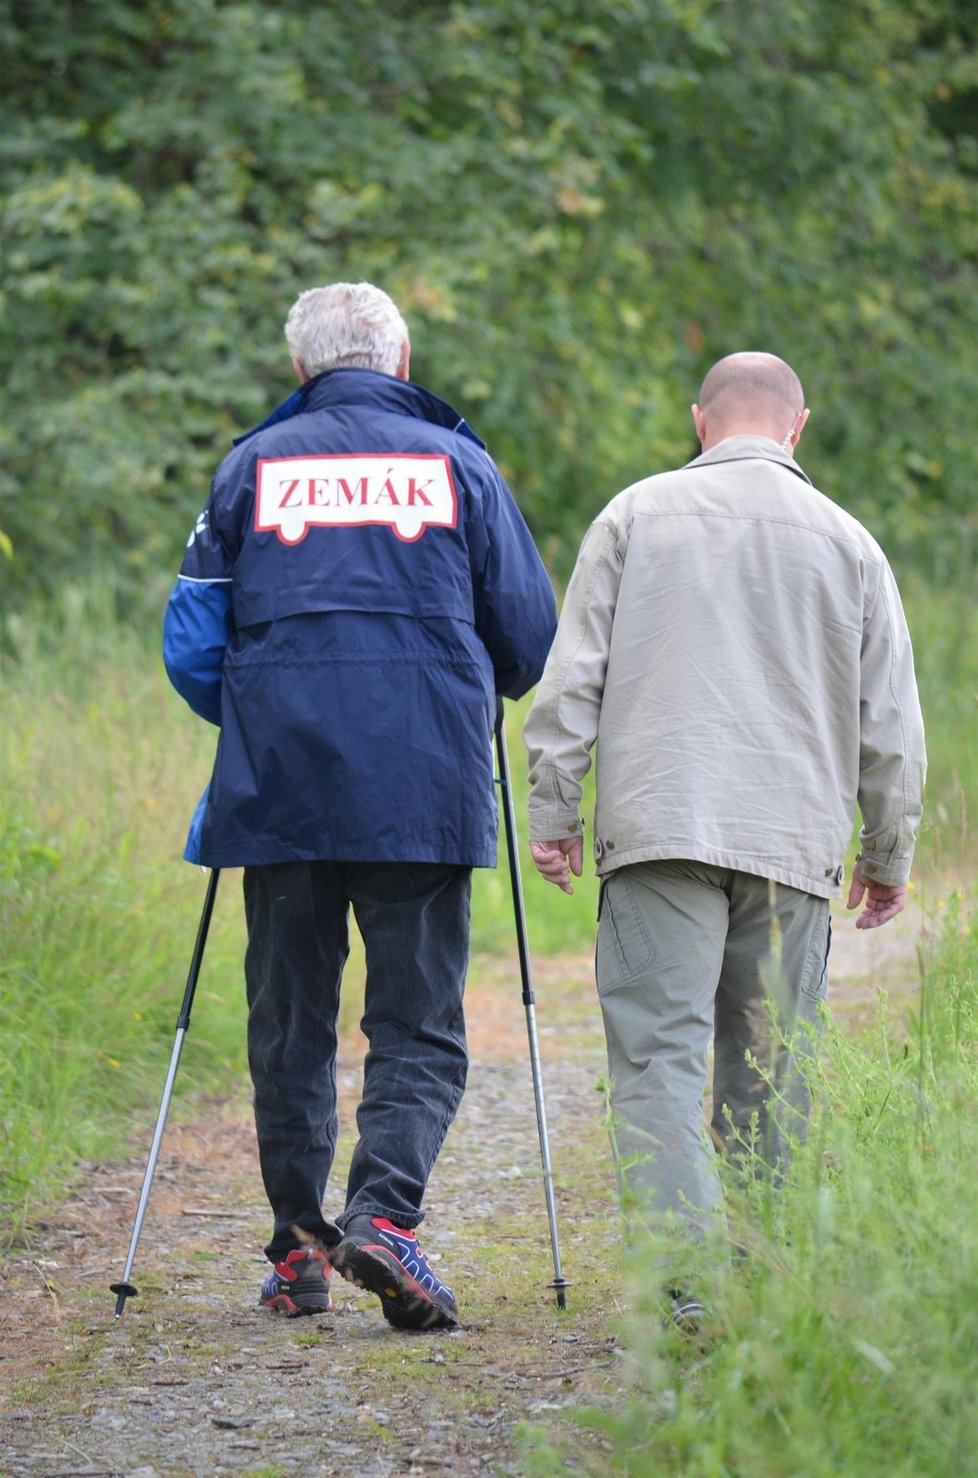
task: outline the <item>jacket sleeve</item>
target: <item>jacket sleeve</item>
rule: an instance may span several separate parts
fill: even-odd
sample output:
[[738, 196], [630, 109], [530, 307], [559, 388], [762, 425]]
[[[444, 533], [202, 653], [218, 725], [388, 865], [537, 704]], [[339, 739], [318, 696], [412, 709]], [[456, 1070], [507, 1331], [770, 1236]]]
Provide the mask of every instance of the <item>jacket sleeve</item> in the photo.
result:
[[864, 627], [861, 657], [859, 806], [862, 818], [858, 866], [864, 875], [886, 885], [901, 885], [908, 880], [921, 813], [926, 764], [924, 729], [915, 676], [911, 642], [897, 586], [887, 563], [883, 561], [877, 593]]
[[230, 584], [222, 582], [195, 582], [180, 576], [170, 597], [164, 618], [163, 635], [163, 658], [168, 677], [176, 690], [199, 716], [217, 725], [221, 723], [221, 690], [224, 653], [233, 630]]
[[492, 463], [492, 475], [483, 500], [484, 532], [480, 538], [478, 565], [474, 575], [476, 630], [490, 657], [494, 669], [496, 694], [513, 699], [521, 697], [540, 679], [556, 627], [556, 603], [552, 584], [513, 495]]
[[582, 782], [590, 767], [592, 749], [597, 736], [616, 605], [622, 575], [624, 548], [617, 525], [598, 519], [586, 534], [566, 594], [555, 640], [523, 731], [529, 755], [529, 795], [530, 837], [534, 840], [553, 840], [581, 833], [581, 814]]
[[230, 557], [212, 525], [213, 496], [191, 532], [178, 580], [168, 602], [163, 625], [163, 660], [170, 681], [196, 714], [215, 724], [220, 724], [222, 673], [225, 650], [234, 633]]

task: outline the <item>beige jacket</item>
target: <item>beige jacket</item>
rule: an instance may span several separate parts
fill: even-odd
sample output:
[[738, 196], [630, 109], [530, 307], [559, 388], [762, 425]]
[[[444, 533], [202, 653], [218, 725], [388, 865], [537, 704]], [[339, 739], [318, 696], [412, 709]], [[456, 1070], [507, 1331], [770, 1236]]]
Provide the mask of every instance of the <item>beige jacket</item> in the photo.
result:
[[529, 755], [531, 839], [552, 840], [579, 833], [582, 782], [597, 744], [594, 854], [598, 875], [649, 859], [690, 858], [767, 877], [823, 897], [839, 895], [857, 803], [862, 815], [860, 871], [883, 884], [902, 884], [909, 877], [925, 773], [924, 737], [909, 635], [894, 578], [879, 546], [857, 521], [812, 487], [796, 463], [765, 437], [731, 436], [684, 468], [642, 480], [619, 494], [595, 520], [584, 540], [563, 606], [557, 636], [524, 728]]

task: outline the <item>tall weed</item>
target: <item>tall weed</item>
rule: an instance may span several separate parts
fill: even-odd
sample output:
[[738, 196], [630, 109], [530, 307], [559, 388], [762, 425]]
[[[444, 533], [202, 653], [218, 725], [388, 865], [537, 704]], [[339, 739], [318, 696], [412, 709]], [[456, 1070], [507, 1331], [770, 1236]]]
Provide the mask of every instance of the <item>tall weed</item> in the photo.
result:
[[917, 872], [964, 884], [978, 869], [978, 661], [978, 604], [973, 587], [966, 585], [953, 594], [928, 584], [916, 573], [904, 581], [904, 596], [914, 647], [916, 672], [925, 721], [928, 758], [926, 801], [917, 857]]
[[[69, 592], [41, 623], [13, 623], [6, 636], [19, 654], [5, 675], [0, 822], [0, 917], [5, 947], [0, 969], [0, 1204], [7, 1238], [20, 1233], [81, 1159], [104, 1156], [120, 1148], [119, 1132], [161, 1089], [204, 889], [199, 872], [178, 862], [185, 822], [206, 772], [207, 735], [180, 719], [179, 704], [167, 701], [160, 660], [144, 638], [118, 628], [108, 608], [109, 594]], [[191, 1027], [200, 1081], [221, 1087], [241, 1065], [240, 924], [225, 898], [217, 910]]]
[[[725, 1272], [704, 1261], [699, 1272], [715, 1308], [709, 1337], [699, 1343], [665, 1323], [655, 1265], [668, 1249], [651, 1239], [631, 1253], [633, 1298], [623, 1329], [630, 1373], [628, 1394], [605, 1409], [579, 1412], [574, 1471], [635, 1475], [683, 1474], [685, 1478], [783, 1478], [846, 1474], [941, 1475], [969, 1471], [978, 1447], [978, 1402], [974, 1381], [978, 1326], [978, 912], [956, 894], [943, 914], [940, 936], [923, 963], [918, 1004], [909, 1023], [893, 1020], [882, 992], [875, 1031], [858, 1041], [830, 1027], [815, 1085], [817, 1106], [808, 1143], [797, 1152], [786, 1184], [774, 1190], [769, 1179], [728, 1184], [732, 1240], [746, 1252]], [[537, 1432], [528, 1441], [528, 1474], [554, 1473], [569, 1449]]]

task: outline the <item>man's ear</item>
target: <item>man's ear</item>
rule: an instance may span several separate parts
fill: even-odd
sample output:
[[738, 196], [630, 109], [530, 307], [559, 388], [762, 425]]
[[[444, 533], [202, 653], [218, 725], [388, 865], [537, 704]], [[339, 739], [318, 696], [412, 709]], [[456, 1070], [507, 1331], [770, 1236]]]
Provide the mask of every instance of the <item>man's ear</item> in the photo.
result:
[[293, 369], [299, 380], [300, 384], [304, 384], [310, 377], [301, 361], [293, 357], [291, 361]]
[[704, 445], [706, 436], [706, 418], [704, 412], [695, 402], [691, 407], [691, 413], [697, 438], [702, 446]]
[[395, 377], [404, 381], [408, 381], [410, 377], [410, 359], [411, 347], [409, 341], [405, 340], [401, 350], [400, 357], [395, 372]]

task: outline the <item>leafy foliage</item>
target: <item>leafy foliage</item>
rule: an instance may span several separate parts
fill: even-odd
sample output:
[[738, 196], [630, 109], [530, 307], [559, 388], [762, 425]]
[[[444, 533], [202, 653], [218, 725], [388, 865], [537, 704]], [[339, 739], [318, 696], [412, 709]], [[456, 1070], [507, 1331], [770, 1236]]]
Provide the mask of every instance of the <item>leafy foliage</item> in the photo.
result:
[[176, 569], [181, 541], [230, 438], [291, 388], [280, 324], [298, 290], [334, 278], [373, 279], [393, 292], [411, 324], [416, 376], [469, 415], [505, 469], [557, 573], [564, 571], [586, 522], [623, 483], [686, 458], [693, 446], [686, 410], [709, 363], [734, 348], [767, 347], [795, 363], [815, 409], [804, 458], [814, 480], [894, 538], [958, 562], [974, 557], [972, 415], [978, 318], [978, 69], [972, 0], [800, 0], [789, 6], [714, 0], [481, 0], [352, 0], [342, 7], [236, 0], [178, 0], [152, 7], [120, 0], [13, 2], [0, 11], [0, 48], [17, 89], [7, 94], [0, 157], [2, 362], [11, 413], [0, 436], [0, 526], [13, 548], [4, 565], [15, 597], [107, 560], [125, 589], [158, 599]]

